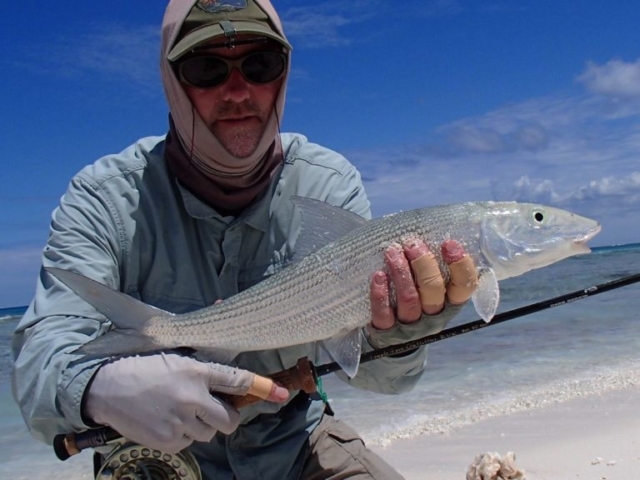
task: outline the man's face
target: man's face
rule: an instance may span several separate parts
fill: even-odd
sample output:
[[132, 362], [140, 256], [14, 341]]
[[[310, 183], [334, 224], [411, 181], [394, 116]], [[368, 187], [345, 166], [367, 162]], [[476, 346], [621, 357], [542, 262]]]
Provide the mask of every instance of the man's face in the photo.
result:
[[[254, 153], [264, 132], [283, 81], [282, 77], [268, 84], [257, 84], [246, 81], [239, 71], [234, 68], [224, 83], [215, 87], [204, 89], [187, 85], [183, 85], [185, 91], [196, 111], [223, 146], [235, 157], [244, 158]], [[233, 59], [243, 57], [251, 52], [267, 48], [264, 44], [245, 44], [231, 49], [224, 47], [214, 48], [205, 52], [224, 58]]]

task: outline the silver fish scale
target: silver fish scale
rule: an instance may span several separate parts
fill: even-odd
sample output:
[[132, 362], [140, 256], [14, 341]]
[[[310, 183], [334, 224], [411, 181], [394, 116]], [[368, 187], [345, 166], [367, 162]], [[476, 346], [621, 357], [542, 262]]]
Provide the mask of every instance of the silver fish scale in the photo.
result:
[[366, 325], [370, 321], [369, 287], [372, 273], [383, 267], [383, 251], [392, 243], [412, 235], [425, 240], [441, 263], [440, 244], [447, 238], [459, 240], [478, 265], [480, 219], [490, 210], [505, 210], [496, 203], [481, 203], [434, 207], [404, 212], [373, 220], [362, 227], [253, 287], [218, 304], [192, 313], [177, 315], [169, 320], [159, 318], [146, 332], [160, 346], [188, 345], [197, 348], [219, 348], [228, 350], [247, 351], [277, 348], [325, 339]]

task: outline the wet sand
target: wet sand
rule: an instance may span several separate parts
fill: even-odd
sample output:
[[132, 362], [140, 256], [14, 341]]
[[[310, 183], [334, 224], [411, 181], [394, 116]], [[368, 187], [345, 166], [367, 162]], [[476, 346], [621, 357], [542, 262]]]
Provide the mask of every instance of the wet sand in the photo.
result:
[[567, 479], [624, 480], [640, 479], [640, 387], [633, 384], [625, 388], [610, 390], [605, 393], [582, 396], [558, 403], [551, 402], [545, 406], [489, 418], [464, 426], [453, 428], [448, 433], [433, 433], [394, 441], [385, 447], [372, 447], [403, 474], [409, 480], [427, 479], [432, 480], [465, 480], [467, 469], [477, 455], [486, 452], [496, 452], [503, 456], [510, 451], [515, 452], [517, 468], [525, 470], [527, 480], [563, 480]]

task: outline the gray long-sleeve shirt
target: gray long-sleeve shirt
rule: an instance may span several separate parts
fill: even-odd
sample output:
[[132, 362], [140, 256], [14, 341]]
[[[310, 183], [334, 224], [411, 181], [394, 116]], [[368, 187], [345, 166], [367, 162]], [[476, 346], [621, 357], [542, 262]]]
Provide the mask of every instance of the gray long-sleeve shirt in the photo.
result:
[[[198, 309], [242, 291], [282, 268], [294, 249], [300, 218], [289, 198], [294, 195], [322, 200], [370, 218], [369, 204], [358, 171], [343, 157], [296, 134], [282, 134], [285, 163], [265, 193], [237, 218], [223, 217], [177, 183], [163, 161], [164, 137], [146, 137], [117, 155], [106, 156], [79, 172], [72, 180], [52, 219], [50, 235], [43, 256], [43, 265], [73, 270], [157, 307], [177, 313]], [[53, 283], [42, 270], [34, 299], [15, 332], [13, 347], [15, 362], [12, 383], [14, 396], [34, 437], [50, 443], [56, 434], [87, 428], [81, 416], [81, 400], [86, 387], [102, 360], [88, 360], [72, 352], [79, 346], [108, 330], [111, 323], [68, 289]], [[317, 401], [286, 407], [265, 401], [242, 410], [242, 425], [230, 436], [217, 435], [211, 443], [192, 446], [207, 478], [231, 478], [232, 467], [237, 478], [268, 478], [295, 476], [297, 456], [310, 430], [318, 423], [323, 411], [323, 403]], [[355, 386], [385, 393], [397, 393], [411, 389], [422, 372], [426, 354], [423, 348], [408, 356], [361, 365], [358, 375], [349, 382]], [[301, 357], [317, 358], [315, 343], [275, 350], [243, 353], [234, 362], [239, 366], [264, 375], [291, 367]]]

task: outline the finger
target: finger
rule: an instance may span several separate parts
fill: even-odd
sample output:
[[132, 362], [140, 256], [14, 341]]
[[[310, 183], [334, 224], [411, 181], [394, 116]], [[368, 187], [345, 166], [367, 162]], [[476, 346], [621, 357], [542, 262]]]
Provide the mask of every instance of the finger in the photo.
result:
[[193, 440], [203, 442], [210, 442], [216, 434], [217, 429], [206, 423], [198, 416], [191, 418], [185, 425], [185, 429], [184, 436]]
[[266, 400], [279, 403], [285, 402], [289, 397], [289, 392], [286, 388], [281, 386], [274, 382], [271, 389], [269, 395]]
[[399, 322], [406, 323], [412, 323], [420, 319], [422, 312], [419, 294], [412, 273], [411, 268], [402, 248], [398, 245], [392, 245], [385, 251], [385, 261], [389, 271], [391, 280], [395, 286], [396, 302], [396, 315]]
[[446, 289], [443, 278], [437, 260], [435, 256], [424, 242], [420, 240], [413, 240], [405, 244], [405, 254], [411, 263], [411, 267], [417, 288], [419, 293], [421, 309], [425, 314], [432, 315], [441, 312], [444, 307]]
[[477, 270], [472, 259], [466, 252], [460, 243], [454, 240], [447, 240], [442, 245], [442, 254], [445, 261], [449, 265], [450, 279], [446, 289], [447, 293], [447, 300], [452, 304], [457, 305], [465, 303], [473, 294], [478, 284], [478, 277]]
[[199, 406], [196, 411], [196, 416], [204, 424], [225, 434], [229, 434], [236, 430], [239, 424], [240, 418], [239, 412], [233, 407], [214, 395], [211, 395], [206, 403]]
[[287, 389], [275, 383], [272, 379], [260, 376], [246, 370], [231, 367], [214, 363], [204, 364], [208, 369], [208, 390], [211, 392], [217, 392], [240, 396], [252, 395], [261, 399], [277, 402], [282, 402], [287, 400], [289, 393]]
[[255, 375], [254, 381], [248, 392], [248, 394], [267, 400], [275, 402], [284, 402], [289, 396], [289, 391], [276, 383], [271, 379], [257, 375]]
[[370, 290], [371, 322], [371, 326], [376, 329], [385, 330], [392, 328], [395, 323], [395, 315], [390, 303], [389, 292], [389, 285], [387, 276], [382, 270], [374, 273], [371, 283]]
[[204, 367], [207, 378], [207, 384], [209, 392], [218, 392], [236, 395], [246, 395], [253, 384], [255, 379], [255, 374], [246, 370], [241, 369], [215, 363], [204, 363], [198, 362]]

